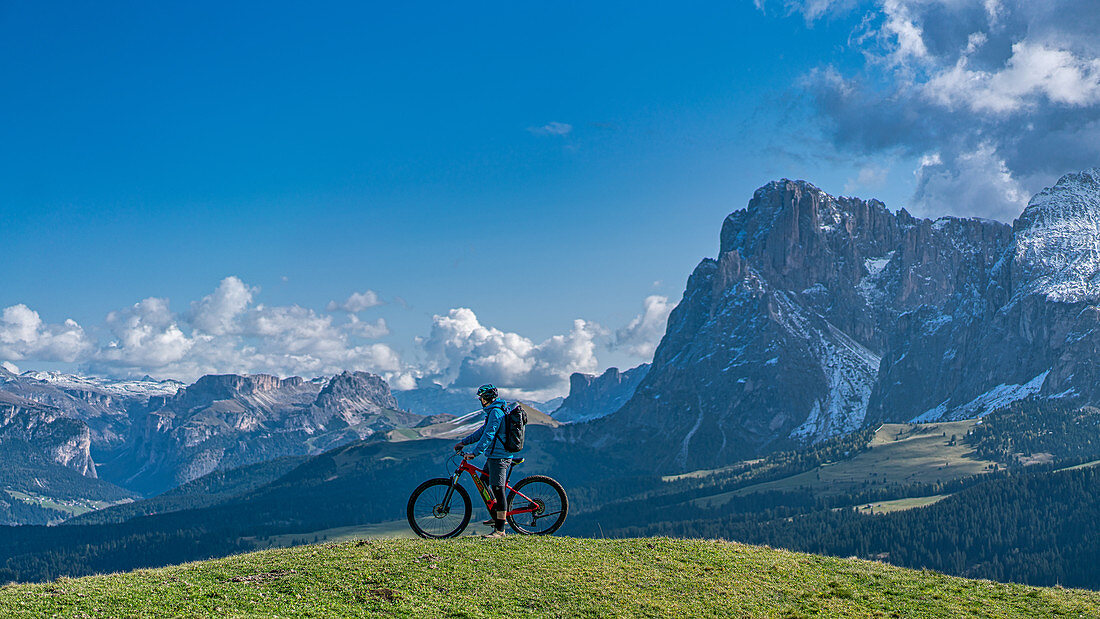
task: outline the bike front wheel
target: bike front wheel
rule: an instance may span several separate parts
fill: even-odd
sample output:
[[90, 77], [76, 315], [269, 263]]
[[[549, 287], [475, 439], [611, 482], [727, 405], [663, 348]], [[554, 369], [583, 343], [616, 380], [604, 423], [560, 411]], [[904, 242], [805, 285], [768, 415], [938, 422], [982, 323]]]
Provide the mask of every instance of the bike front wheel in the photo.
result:
[[407, 518], [412, 529], [420, 537], [431, 539], [445, 539], [460, 535], [465, 529], [470, 521], [472, 504], [468, 492], [456, 481], [453, 485], [453, 492], [448, 493], [452, 487], [452, 480], [447, 478], [436, 478], [424, 482], [415, 489], [409, 499], [407, 506]]
[[534, 535], [546, 535], [554, 533], [563, 525], [568, 513], [568, 500], [564, 489], [559, 482], [547, 476], [535, 475], [523, 479], [514, 486], [508, 498], [509, 510], [507, 520], [512, 529], [521, 534]]

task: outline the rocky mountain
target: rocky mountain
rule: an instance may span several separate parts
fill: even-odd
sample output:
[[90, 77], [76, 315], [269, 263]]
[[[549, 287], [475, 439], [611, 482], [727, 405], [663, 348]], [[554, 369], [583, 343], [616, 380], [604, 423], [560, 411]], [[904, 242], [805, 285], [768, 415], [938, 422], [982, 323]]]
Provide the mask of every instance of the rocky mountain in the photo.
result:
[[383, 379], [364, 372], [345, 372], [330, 379], [308, 381], [298, 377], [282, 379], [268, 375], [208, 375], [170, 396], [151, 397], [144, 411], [134, 417], [138, 425], [116, 457], [103, 465], [104, 475], [123, 486], [148, 494], [162, 491], [190, 481], [217, 469], [240, 466], [284, 456], [317, 453], [350, 441], [370, 437], [377, 432], [414, 425], [421, 417], [396, 410], [397, 403]]
[[82, 420], [89, 428], [92, 451], [102, 455], [122, 445], [125, 441], [131, 423], [129, 413], [133, 407], [143, 405], [152, 397], [173, 395], [183, 384], [173, 380], [158, 381], [147, 377], [139, 380], [114, 381], [100, 378], [89, 378], [55, 372], [42, 372], [28, 371], [18, 375], [0, 367], [0, 390], [27, 400], [56, 409], [65, 417]]
[[628, 401], [649, 369], [649, 364], [643, 364], [624, 372], [612, 367], [599, 376], [579, 373], [573, 373], [570, 377], [570, 390], [568, 395], [552, 414], [555, 420], [568, 423], [593, 420], [605, 416], [618, 410]]
[[1092, 405], [1100, 401], [1100, 368], [1096, 361], [1100, 345], [1100, 183], [1100, 168], [1063, 177], [1056, 185], [1037, 194], [1013, 225], [1009, 241], [997, 251], [996, 260], [968, 292], [943, 305], [923, 307], [904, 316], [884, 351], [881, 374], [868, 408], [870, 420], [890, 420], [916, 417], [921, 420], [956, 419], [981, 415], [1031, 394], [1046, 398], [1073, 398]]
[[1100, 314], [1095, 304], [1100, 288], [1100, 171], [1067, 176], [1034, 199], [1014, 226], [986, 220], [945, 217], [934, 221], [888, 210], [881, 202], [830, 196], [807, 182], [783, 180], [759, 188], [746, 208], [728, 215], [722, 227], [718, 258], [702, 260], [689, 279], [683, 298], [672, 314], [650, 370], [627, 403], [611, 416], [560, 433], [567, 440], [631, 449], [642, 447], [670, 469], [704, 468], [827, 437], [880, 421], [974, 416], [1030, 394], [1098, 399], [1095, 362]]
[[453, 415], [460, 415], [481, 408], [473, 389], [460, 389], [446, 388], [434, 383], [420, 385], [414, 389], [395, 392], [396, 397], [401, 409], [422, 415], [448, 414]]
[[78, 419], [67, 417], [61, 409], [31, 401], [0, 390], [0, 443], [15, 440], [28, 444], [43, 454], [51, 462], [74, 470], [83, 475], [93, 478], [97, 477], [96, 466], [90, 454], [91, 437], [88, 425]]
[[[422, 415], [435, 415], [439, 414], [460, 415], [481, 409], [474, 389], [465, 388], [443, 387], [435, 383], [422, 384], [416, 388], [409, 390], [394, 392], [401, 409]], [[519, 400], [537, 409], [553, 411], [561, 405], [563, 399], [559, 397], [547, 401]]]

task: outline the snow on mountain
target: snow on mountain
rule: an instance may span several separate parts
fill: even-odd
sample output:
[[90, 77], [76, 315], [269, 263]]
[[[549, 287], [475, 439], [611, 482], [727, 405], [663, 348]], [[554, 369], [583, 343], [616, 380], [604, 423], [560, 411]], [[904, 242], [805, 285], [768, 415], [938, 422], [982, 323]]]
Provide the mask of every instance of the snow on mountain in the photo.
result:
[[1070, 303], [1085, 301], [1094, 302], [1100, 298], [1100, 167], [1064, 176], [1052, 187], [1045, 189], [1034, 197], [1014, 225], [1016, 239], [1014, 261], [1020, 275], [1015, 296], [1037, 293], [1052, 301]]
[[885, 421], [948, 419], [979, 416], [1024, 397], [1074, 397], [1086, 403], [1100, 403], [1100, 168], [1067, 176], [1035, 197], [1013, 226], [989, 220], [943, 217], [933, 221], [887, 210], [881, 202], [831, 196], [805, 181], [777, 180], [758, 189], [746, 208], [731, 213], [723, 223], [718, 257], [704, 259], [691, 275], [648, 372], [619, 412], [561, 431], [568, 441], [584, 440], [610, 452], [654, 454], [667, 469], [708, 468]]
[[173, 395], [184, 386], [182, 382], [170, 379], [158, 381], [149, 377], [133, 380], [117, 380], [95, 377], [86, 377], [58, 372], [36, 371], [25, 371], [20, 376], [50, 384], [61, 389], [84, 390], [96, 390], [118, 397], [140, 399], [145, 399], [156, 396], [168, 396]]

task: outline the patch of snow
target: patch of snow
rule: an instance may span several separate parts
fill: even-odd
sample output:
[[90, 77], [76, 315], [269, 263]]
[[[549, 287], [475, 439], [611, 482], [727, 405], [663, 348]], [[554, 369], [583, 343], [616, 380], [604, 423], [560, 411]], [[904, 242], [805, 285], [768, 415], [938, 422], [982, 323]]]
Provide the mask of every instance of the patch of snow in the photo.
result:
[[1056, 399], [1074, 397], [1078, 395], [1077, 391], [1075, 387], [1071, 387], [1064, 391], [1054, 395], [1050, 396], [1050, 399]]
[[910, 421], [916, 423], [943, 420], [955, 420], [982, 417], [998, 409], [1008, 406], [1014, 402], [1038, 394], [1050, 370], [1047, 370], [1022, 384], [1000, 384], [974, 398], [970, 401], [960, 406], [951, 408], [946, 401], [914, 418]]
[[948, 404], [949, 400], [945, 400], [935, 407], [917, 416], [910, 420], [910, 423], [926, 423], [940, 420], [946, 413], [948, 409]]
[[1078, 174], [1065, 175], [1054, 187], [1045, 189], [1034, 197], [1017, 221], [1018, 230], [1015, 236], [1014, 260], [1024, 274], [1019, 287], [1014, 292], [1014, 298], [1024, 294], [1041, 294], [1051, 301], [1071, 303], [1100, 300], [1100, 167]]
[[953, 322], [953, 316], [942, 314], [925, 322], [923, 330], [925, 335], [931, 335], [937, 332], [940, 328]]
[[891, 251], [879, 258], [869, 258], [864, 261], [864, 266], [867, 271], [867, 275], [861, 278], [855, 288], [868, 304], [873, 304], [881, 300], [884, 295], [882, 283], [879, 280], [885, 269], [895, 255], [896, 251]]
[[791, 432], [790, 437], [805, 440], [818, 440], [852, 431], [860, 427], [865, 419], [871, 391], [878, 372], [880, 357], [826, 321], [826, 329], [814, 339], [817, 356], [828, 385], [828, 390], [824, 399], [815, 401], [804, 422]]
[[864, 265], [868, 272], [868, 277], [877, 277], [885, 268], [895, 255], [896, 251], [891, 251], [880, 258], [869, 258], [864, 261]]
[[149, 378], [134, 380], [128, 380], [116, 381], [104, 378], [92, 377], [85, 377], [57, 372], [33, 371], [27, 371], [20, 376], [48, 383], [61, 389], [68, 389], [90, 391], [97, 391], [120, 397], [139, 398], [147, 398], [155, 396], [172, 396], [185, 385], [181, 381], [167, 380], [157, 381]]

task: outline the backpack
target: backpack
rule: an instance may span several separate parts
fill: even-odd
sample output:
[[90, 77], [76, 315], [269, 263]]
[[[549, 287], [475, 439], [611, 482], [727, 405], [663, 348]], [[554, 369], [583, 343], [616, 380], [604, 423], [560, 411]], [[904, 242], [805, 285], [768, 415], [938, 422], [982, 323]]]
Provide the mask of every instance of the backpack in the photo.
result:
[[524, 444], [525, 428], [528, 421], [526, 411], [521, 403], [515, 403], [509, 408], [505, 406], [505, 414], [502, 427], [497, 429], [497, 438], [501, 438], [501, 430], [503, 430], [502, 444], [506, 452], [516, 453], [522, 450]]

